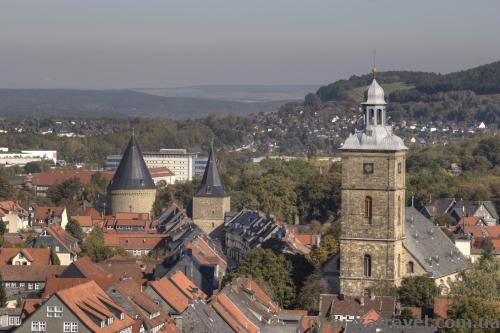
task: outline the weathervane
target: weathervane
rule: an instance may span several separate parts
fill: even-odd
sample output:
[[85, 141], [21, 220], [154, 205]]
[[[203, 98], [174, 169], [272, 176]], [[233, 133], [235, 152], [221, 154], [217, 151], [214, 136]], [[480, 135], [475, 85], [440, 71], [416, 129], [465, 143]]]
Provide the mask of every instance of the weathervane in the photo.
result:
[[374, 79], [377, 73], [376, 64], [376, 51], [374, 48], [373, 53], [373, 62], [372, 73]]

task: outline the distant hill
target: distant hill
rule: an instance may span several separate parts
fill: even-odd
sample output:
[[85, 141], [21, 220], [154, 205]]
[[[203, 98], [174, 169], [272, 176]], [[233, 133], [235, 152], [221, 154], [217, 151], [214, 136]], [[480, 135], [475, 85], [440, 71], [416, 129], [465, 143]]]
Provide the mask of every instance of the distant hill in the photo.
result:
[[244, 115], [261, 112], [269, 112], [284, 104], [287, 100], [249, 103], [223, 100], [179, 97], [166, 97], [128, 90], [78, 90], [56, 89], [0, 89], [0, 116], [7, 117], [54, 117], [61, 116], [78, 117], [113, 116], [163, 116], [177, 119], [200, 118], [205, 117], [211, 113], [216, 112], [223, 116], [231, 113], [237, 115]]
[[320, 85], [200, 85], [175, 88], [137, 88], [132, 90], [166, 97], [183, 97], [198, 98], [250, 102], [264, 102], [290, 100], [301, 100], [303, 96], [310, 92], [316, 91]]
[[[500, 126], [500, 60], [489, 64], [462, 71], [445, 74], [405, 71], [390, 71], [378, 73], [377, 80], [385, 90], [386, 97], [389, 102], [389, 113], [393, 121], [405, 120], [410, 121], [440, 121], [471, 125], [483, 122], [487, 125]], [[360, 76], [353, 76], [348, 79], [340, 80], [318, 89], [315, 95], [306, 96], [306, 101], [313, 101], [319, 97], [320, 102], [334, 104], [340, 110], [339, 103], [348, 103], [355, 107], [362, 101], [364, 91], [372, 79], [372, 74]]]
[[[441, 74], [425, 72], [399, 71], [392, 71], [377, 73], [377, 80], [390, 88], [386, 92], [391, 101], [403, 102], [401, 101], [418, 101], [428, 99], [426, 95], [456, 91], [462, 91], [467, 90], [479, 95], [500, 94], [500, 60], [489, 64], [462, 71], [445, 74]], [[372, 76], [367, 74], [362, 76], [353, 76], [346, 80], [340, 80], [318, 89], [316, 94], [324, 101], [333, 101], [348, 100], [360, 94], [355, 94], [356, 89], [368, 85]]]

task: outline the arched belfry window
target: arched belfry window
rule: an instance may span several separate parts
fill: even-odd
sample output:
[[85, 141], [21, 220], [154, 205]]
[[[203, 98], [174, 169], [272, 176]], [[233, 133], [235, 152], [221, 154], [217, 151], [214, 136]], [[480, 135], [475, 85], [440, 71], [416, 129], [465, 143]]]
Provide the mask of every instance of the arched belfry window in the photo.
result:
[[372, 199], [370, 196], [366, 196], [368, 197], [365, 197], [364, 210], [364, 216], [367, 220], [369, 224], [372, 224], [372, 210], [373, 206]]
[[371, 277], [372, 271], [372, 263], [371, 256], [369, 255], [365, 255], [364, 258], [364, 267], [363, 265], [364, 271], [364, 276], [367, 277]]
[[406, 266], [406, 273], [410, 274], [414, 273], [414, 265], [413, 261], [409, 261]]
[[377, 124], [380, 125], [382, 124], [382, 109], [377, 109]]
[[375, 124], [374, 122], [375, 118], [374, 109], [370, 109], [369, 112], [369, 124], [373, 125]]

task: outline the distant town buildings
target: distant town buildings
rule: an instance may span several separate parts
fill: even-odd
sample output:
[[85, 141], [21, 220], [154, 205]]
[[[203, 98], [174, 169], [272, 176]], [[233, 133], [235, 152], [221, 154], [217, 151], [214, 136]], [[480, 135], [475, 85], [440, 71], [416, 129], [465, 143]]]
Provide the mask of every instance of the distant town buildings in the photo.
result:
[[57, 150], [29, 150], [9, 151], [9, 148], [0, 148], [0, 164], [7, 167], [16, 165], [21, 167], [25, 165], [30, 162], [37, 162], [45, 160], [49, 161], [56, 164], [57, 160]]
[[[175, 180], [180, 182], [192, 180], [194, 176], [199, 176], [203, 175], [208, 158], [206, 157], [199, 157], [197, 152], [190, 152], [186, 149], [161, 149], [157, 152], [146, 152], [142, 153], [145, 162], [148, 168], [152, 169], [155, 168], [167, 167], [175, 176]], [[117, 168], [121, 159], [121, 155], [109, 155], [106, 159], [106, 170], [112, 170]]]

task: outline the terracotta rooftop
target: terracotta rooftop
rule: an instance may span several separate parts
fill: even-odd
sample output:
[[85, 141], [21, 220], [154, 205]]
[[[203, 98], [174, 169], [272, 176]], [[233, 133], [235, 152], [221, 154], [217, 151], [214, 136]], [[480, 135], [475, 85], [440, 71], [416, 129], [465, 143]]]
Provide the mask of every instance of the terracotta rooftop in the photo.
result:
[[80, 215], [82, 216], [71, 216], [71, 220], [72, 219], [78, 222], [81, 227], [92, 228], [94, 224], [93, 222], [93, 218], [90, 216], [84, 215]]
[[152, 178], [166, 177], [170, 176], [174, 176], [174, 174], [169, 168], [165, 167], [159, 167], [157, 168], [149, 168], [149, 172], [150, 172]]
[[80, 249], [78, 245], [78, 239], [67, 233], [59, 224], [55, 223], [45, 229], [47, 233], [59, 242], [65, 249], [69, 253], [74, 253], [76, 254], [80, 252]]
[[42, 220], [49, 219], [53, 217], [56, 217], [61, 218], [61, 217], [64, 212], [66, 208], [65, 207], [45, 206], [33, 206], [33, 216], [35, 220]]
[[28, 216], [28, 211], [26, 210], [17, 203], [13, 201], [9, 200], [7, 201], [0, 201], [0, 217], [2, 217], [10, 213], [12, 213], [17, 214], [21, 216], [26, 217]]
[[177, 288], [187, 297], [191, 300], [200, 299], [207, 299], [207, 295], [192, 282], [185, 274], [180, 271], [178, 271], [169, 277], [170, 281], [174, 283]]
[[93, 175], [99, 172], [101, 173], [108, 182], [112, 179], [113, 172], [106, 171], [100, 172], [100, 171], [80, 170], [54, 170], [56, 171], [43, 172], [36, 174], [32, 175], [32, 180], [35, 185], [42, 186], [46, 186], [51, 187], [70, 179], [74, 177], [79, 178], [80, 182], [84, 185], [89, 184]]
[[42, 297], [44, 300], [49, 298], [58, 291], [72, 287], [90, 281], [89, 279], [83, 278], [71, 278], [55, 277], [51, 277], [47, 279]]
[[149, 284], [163, 300], [169, 304], [178, 314], [184, 312], [189, 304], [189, 298], [180, 290], [176, 286], [173, 282], [168, 279], [165, 277], [156, 281], [150, 281]]
[[30, 298], [26, 298], [23, 302], [21, 316], [23, 319], [28, 317], [29, 316], [39, 308], [43, 302], [43, 299], [36, 298], [32, 299]]
[[27, 259], [31, 262], [31, 265], [38, 266], [45, 266], [50, 264], [50, 249], [46, 248], [0, 248], [0, 266], [11, 265], [11, 261], [14, 257], [20, 253]]
[[160, 246], [165, 239], [165, 235], [158, 234], [154, 234], [143, 232], [136, 232], [124, 233], [110, 232], [106, 231], [104, 234], [104, 239], [106, 246], [115, 247], [121, 247], [125, 249], [132, 249], [151, 250], [156, 248]]
[[237, 332], [241, 332], [256, 333], [260, 332], [260, 328], [244, 315], [244, 313], [223, 293], [221, 293], [212, 297], [211, 305], [215, 310], [226, 322], [231, 328]]
[[[134, 324], [134, 320], [118, 305], [92, 280], [74, 287], [58, 291], [56, 294], [72, 312], [78, 318], [93, 332], [106, 333], [114, 333], [131, 326]], [[95, 322], [108, 322], [107, 318], [113, 318], [113, 322], [109, 325], [102, 327]], [[122, 315], [117, 315], [118, 312]]]
[[102, 268], [92, 261], [90, 257], [86, 256], [80, 258], [76, 261], [71, 264], [61, 275], [61, 277], [74, 278], [85, 278], [90, 280], [94, 280], [101, 288], [106, 289], [113, 283], [118, 280], [111, 273], [107, 272]]
[[192, 241], [185, 244], [185, 248], [190, 249], [193, 257], [198, 263], [208, 265], [219, 265], [223, 270], [227, 270], [227, 262], [223, 256], [214, 248], [215, 245], [209, 243], [205, 238], [207, 236], [201, 234], [197, 236]]
[[22, 282], [45, 282], [47, 278], [54, 277], [62, 273], [67, 266], [52, 265], [42, 266], [37, 266], [35, 270], [32, 266], [19, 266], [7, 265], [2, 267], [2, 277], [4, 281]]

